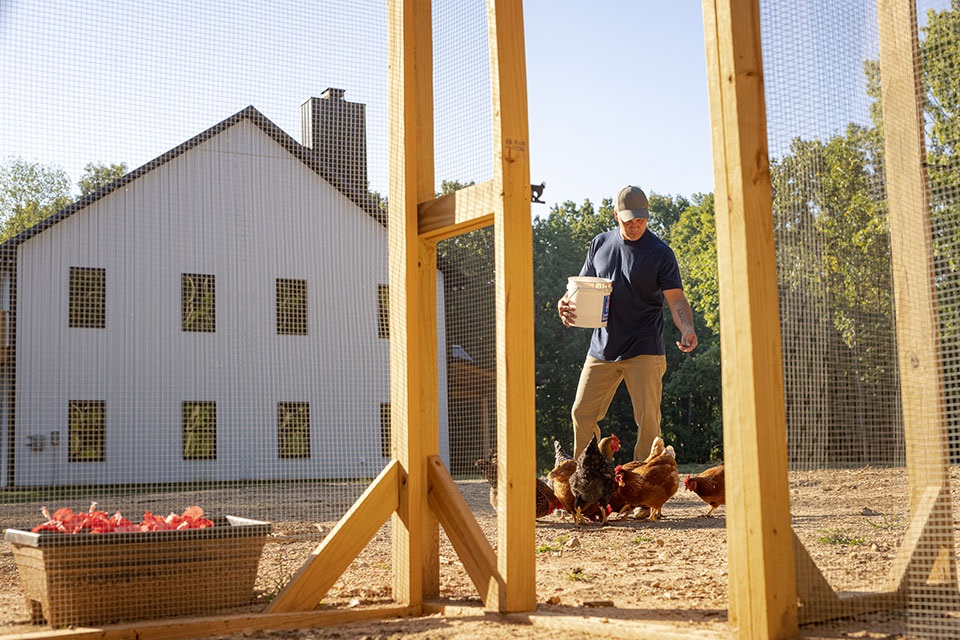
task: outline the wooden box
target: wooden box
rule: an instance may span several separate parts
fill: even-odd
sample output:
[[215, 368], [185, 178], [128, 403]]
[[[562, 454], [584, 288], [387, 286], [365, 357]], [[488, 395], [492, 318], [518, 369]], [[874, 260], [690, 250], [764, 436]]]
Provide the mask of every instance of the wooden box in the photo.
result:
[[139, 619], [197, 614], [252, 603], [261, 551], [271, 530], [269, 523], [228, 516], [214, 519], [214, 528], [124, 533], [86, 534], [37, 533], [8, 529], [4, 537], [13, 547], [22, 590], [35, 623], [46, 619], [51, 626], [96, 625]]

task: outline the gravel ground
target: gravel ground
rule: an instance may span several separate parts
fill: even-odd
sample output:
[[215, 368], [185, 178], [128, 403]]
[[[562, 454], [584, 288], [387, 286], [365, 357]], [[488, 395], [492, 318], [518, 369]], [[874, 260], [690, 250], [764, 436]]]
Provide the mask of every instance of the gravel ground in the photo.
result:
[[[706, 506], [683, 488], [665, 506], [663, 520], [656, 523], [626, 519], [601, 528], [595, 524], [577, 528], [568, 517], [548, 516], [537, 521], [537, 615], [506, 618], [482, 612], [475, 590], [446, 536], [440, 534], [441, 599], [450, 605], [445, 615], [355, 623], [335, 627], [266, 632], [250, 631], [222, 638], [368, 638], [556, 638], [558, 623], [565, 639], [624, 636], [635, 619], [650, 625], [669, 625], [653, 635], [667, 639], [674, 628], [706, 636], [728, 634], [725, 508], [721, 507], [712, 518], [703, 518]], [[871, 591], [882, 582], [908, 525], [907, 481], [904, 469], [869, 469], [792, 472], [790, 479], [794, 531], [836, 591]], [[254, 604], [236, 612], [259, 612], [296, 572], [353, 499], [329, 503], [329, 518], [316, 523], [283, 518], [283, 506], [295, 502], [288, 496], [278, 495], [267, 508], [258, 494], [256, 502], [236, 490], [179, 496], [168, 494], [137, 497], [140, 503], [193, 500], [252, 518], [272, 519], [274, 532], [261, 557]], [[390, 526], [388, 522], [332, 588], [319, 608], [362, 608], [392, 603]], [[802, 628], [806, 638], [906, 638], [917, 613], [910, 611], [874, 615]], [[32, 624], [19, 589], [11, 545], [3, 542], [0, 551], [0, 635], [42, 631], [50, 627]], [[496, 544], [496, 514], [487, 502], [487, 485], [481, 481], [457, 482], [491, 544]], [[4, 527], [23, 527], [25, 522], [37, 522], [36, 505], [3, 504], [0, 522]], [[556, 622], [558, 616], [572, 616], [575, 623]], [[954, 627], [942, 637], [958, 637]]]

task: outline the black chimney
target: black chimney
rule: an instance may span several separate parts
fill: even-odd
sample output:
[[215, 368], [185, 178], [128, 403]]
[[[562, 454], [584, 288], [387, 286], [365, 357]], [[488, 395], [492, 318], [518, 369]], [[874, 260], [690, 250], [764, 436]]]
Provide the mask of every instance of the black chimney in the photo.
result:
[[337, 183], [336, 186], [353, 191], [358, 195], [366, 194], [368, 188], [366, 146], [365, 105], [344, 100], [344, 89], [327, 88], [319, 98], [311, 97], [301, 104], [303, 144], [314, 150], [320, 163]]

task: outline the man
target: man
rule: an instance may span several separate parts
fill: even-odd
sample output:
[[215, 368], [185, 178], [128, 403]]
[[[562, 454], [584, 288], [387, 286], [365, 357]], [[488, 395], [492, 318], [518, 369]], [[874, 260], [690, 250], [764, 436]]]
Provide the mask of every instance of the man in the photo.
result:
[[[647, 228], [649, 205], [645, 193], [638, 187], [626, 186], [617, 194], [614, 213], [618, 228], [598, 235], [592, 240], [580, 275], [607, 278], [613, 281], [606, 327], [594, 329], [589, 350], [582, 371], [572, 411], [575, 457], [585, 448], [594, 434], [600, 437], [598, 422], [604, 417], [621, 381], [625, 382], [632, 401], [638, 436], [633, 459], [642, 460], [649, 454], [654, 438], [660, 435], [662, 380], [666, 365], [663, 325], [663, 301], [667, 301], [674, 323], [682, 334], [677, 346], [682, 352], [690, 352], [698, 345], [691, 308], [682, 290], [679, 268], [673, 250]], [[565, 326], [575, 326], [576, 310], [566, 293], [558, 302], [558, 313]]]

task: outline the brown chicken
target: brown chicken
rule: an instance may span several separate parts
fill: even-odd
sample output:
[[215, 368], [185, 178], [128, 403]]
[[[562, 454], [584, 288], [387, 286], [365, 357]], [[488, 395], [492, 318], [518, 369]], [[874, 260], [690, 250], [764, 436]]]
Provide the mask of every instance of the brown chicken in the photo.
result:
[[601, 453], [608, 462], [613, 462], [614, 454], [619, 451], [621, 447], [620, 440], [615, 434], [610, 434], [612, 435], [603, 438], [599, 441], [598, 445]]
[[[540, 518], [548, 515], [558, 508], [564, 507], [548, 484], [537, 477], [536, 482], [536, 517]], [[483, 474], [490, 486], [489, 493], [489, 502], [495, 511], [497, 507], [498, 488], [497, 477], [498, 471], [496, 453], [491, 453], [489, 457], [477, 460], [475, 465]]]
[[540, 518], [550, 514], [559, 508], [564, 508], [549, 485], [539, 478], [536, 478], [536, 518]]
[[694, 476], [687, 476], [684, 482], [686, 490], [694, 492], [711, 507], [704, 515], [709, 518], [715, 509], [725, 503], [724, 465], [720, 464]]
[[[616, 513], [621, 516], [629, 507], [621, 494], [622, 493], [620, 484], [618, 483], [611, 498], [610, 507], [612, 513]], [[664, 441], [660, 438], [656, 438], [652, 444], [650, 453], [643, 462], [645, 463], [664, 453], [666, 449]], [[641, 507], [645, 512], [643, 518], [649, 517], [650, 513], [650, 509], [646, 507]]]
[[[555, 459], [555, 467], [548, 475], [548, 479], [552, 481], [553, 489], [559, 503], [558, 509], [562, 507], [568, 513], [575, 514], [575, 499], [569, 485], [569, 480], [577, 468], [576, 460], [564, 451], [560, 443], [554, 439]], [[599, 448], [604, 457], [608, 462], [612, 462], [614, 455], [620, 448], [620, 440], [614, 433], [600, 440]], [[597, 521], [603, 517], [598, 505], [592, 504], [581, 511], [583, 515]]]
[[620, 513], [635, 507], [645, 507], [650, 509], [649, 520], [658, 521], [662, 516], [662, 508], [665, 502], [676, 493], [679, 487], [679, 478], [673, 446], [665, 447], [662, 438], [656, 437], [649, 456], [643, 461], [633, 461], [617, 467], [615, 471], [615, 479], [619, 489], [617, 498], [614, 502], [622, 502], [618, 511]]
[[555, 468], [549, 472], [548, 479], [552, 480], [554, 493], [563, 508], [569, 513], [574, 514], [574, 505], [575, 499], [569, 487], [569, 479], [576, 470], [576, 461], [565, 452], [563, 450], [559, 442], [554, 440], [555, 456]]

